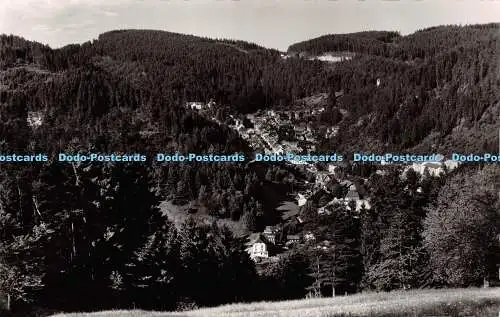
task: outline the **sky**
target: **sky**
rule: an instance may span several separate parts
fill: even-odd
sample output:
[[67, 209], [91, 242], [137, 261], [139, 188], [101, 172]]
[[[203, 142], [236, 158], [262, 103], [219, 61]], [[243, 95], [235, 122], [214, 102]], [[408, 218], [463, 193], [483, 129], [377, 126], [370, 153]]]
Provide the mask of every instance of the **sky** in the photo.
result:
[[368, 30], [391, 30], [407, 34], [426, 27], [447, 24], [466, 24], [500, 22], [500, 0], [0, 0], [0, 33], [14, 34], [49, 45], [54, 48], [60, 47], [71, 43], [80, 43], [97, 38], [99, 34], [110, 30], [131, 28], [154, 29], [219, 38], [241, 39], [285, 51], [290, 44], [326, 34], [345, 33]]

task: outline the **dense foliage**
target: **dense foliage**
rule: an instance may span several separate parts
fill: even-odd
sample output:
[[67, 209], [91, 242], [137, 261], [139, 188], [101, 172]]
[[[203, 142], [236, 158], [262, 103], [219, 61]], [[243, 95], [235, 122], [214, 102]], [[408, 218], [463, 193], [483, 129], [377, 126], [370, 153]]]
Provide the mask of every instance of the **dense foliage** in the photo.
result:
[[495, 150], [497, 145], [494, 127], [499, 125], [500, 79], [498, 75], [498, 24], [463, 26], [452, 26], [429, 28], [404, 37], [388, 32], [373, 32], [326, 36], [289, 46], [289, 53], [303, 52], [307, 54], [319, 55], [333, 51], [349, 51], [356, 55], [352, 61], [335, 65], [329, 74], [332, 91], [344, 90], [344, 97], [336, 104], [349, 112], [342, 123], [339, 136], [325, 144], [325, 148], [345, 148], [354, 150], [360, 147], [369, 150], [411, 149], [417, 151], [427, 151], [432, 148], [445, 152]]
[[288, 49], [288, 53], [305, 53], [313, 55], [318, 55], [329, 52], [351, 52], [364, 53], [372, 55], [386, 55], [391, 48], [391, 42], [400, 37], [399, 33], [395, 32], [381, 31], [368, 31], [364, 32], [361, 32], [346, 34], [325, 35], [320, 37], [291, 45]]
[[[372, 32], [327, 36], [290, 46], [290, 53], [306, 53], [306, 58], [299, 56], [283, 58], [279, 52], [241, 41], [210, 39], [159, 31], [123, 30], [104, 33], [96, 40], [55, 50], [14, 36], [0, 36], [0, 153], [48, 154], [48, 163], [1, 164], [0, 173], [0, 293], [9, 295], [15, 309], [36, 305], [58, 310], [90, 310], [125, 307], [171, 310], [254, 300], [294, 299], [309, 294], [333, 294], [371, 289], [386, 290], [437, 286], [476, 285], [493, 273], [496, 263], [499, 207], [497, 167], [473, 166], [437, 177], [389, 168], [380, 171], [376, 166], [347, 164], [336, 171], [338, 178], [351, 178], [372, 206], [356, 211], [353, 205], [329, 207], [323, 216], [317, 210], [335, 198], [343, 198], [349, 189], [335, 181], [326, 185], [329, 191], [319, 189], [299, 212], [300, 218], [284, 219], [275, 209], [305, 181], [314, 182], [314, 176], [282, 164], [268, 164], [140, 163], [55, 163], [58, 152], [189, 153], [251, 153], [254, 149], [225, 123], [233, 116], [266, 108], [290, 109], [296, 100], [321, 92], [330, 92], [327, 107], [315, 122], [341, 128], [336, 136], [321, 138], [317, 151], [347, 150], [474, 151], [496, 150], [500, 109], [497, 49], [498, 24], [460, 27], [437, 27], [402, 36], [393, 32]], [[220, 225], [221, 221], [237, 226], [245, 234], [262, 231], [266, 225], [279, 225], [283, 236], [313, 232], [317, 241], [288, 250], [275, 262], [261, 268], [249, 259], [242, 235]], [[160, 205], [167, 201], [192, 207], [199, 213], [178, 225]], [[354, 52], [354, 59], [330, 65], [307, 57], [333, 51]], [[208, 115], [186, 107], [186, 102], [213, 100], [215, 107]], [[276, 132], [283, 141], [290, 138], [294, 128], [283, 127]], [[29, 121], [32, 117], [41, 117], [39, 126]], [[463, 262], [462, 253], [475, 260]]]

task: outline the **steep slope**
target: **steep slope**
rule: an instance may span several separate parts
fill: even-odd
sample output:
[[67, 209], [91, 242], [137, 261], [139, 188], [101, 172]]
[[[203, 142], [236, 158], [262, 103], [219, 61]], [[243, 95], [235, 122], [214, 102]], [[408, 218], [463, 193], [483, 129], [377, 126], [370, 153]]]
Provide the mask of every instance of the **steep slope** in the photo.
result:
[[431, 150], [450, 151], [493, 151], [497, 150], [498, 138], [493, 128], [499, 126], [498, 107], [500, 87], [498, 68], [499, 34], [499, 24], [465, 26], [443, 26], [426, 29], [407, 36], [394, 37], [388, 43], [370, 36], [369, 41], [357, 35], [326, 36], [290, 46], [289, 51], [320, 54], [337, 49], [345, 49], [345, 45], [362, 41], [362, 45], [350, 46], [356, 57], [352, 60], [329, 67], [332, 88], [331, 95], [335, 91], [344, 90], [345, 94], [338, 102], [339, 106], [349, 111], [349, 117], [344, 120], [338, 136], [325, 143], [323, 148], [338, 148], [352, 150], [402, 150], [427, 151]]

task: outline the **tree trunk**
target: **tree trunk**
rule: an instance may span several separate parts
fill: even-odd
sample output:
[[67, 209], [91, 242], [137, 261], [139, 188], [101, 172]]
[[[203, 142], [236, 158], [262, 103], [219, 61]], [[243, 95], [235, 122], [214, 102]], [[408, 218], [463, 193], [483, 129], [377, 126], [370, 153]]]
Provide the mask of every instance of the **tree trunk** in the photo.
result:
[[75, 177], [75, 186], [79, 186], [80, 182], [80, 179], [74, 162], [72, 162], [72, 166]]
[[35, 211], [38, 215], [43, 222], [43, 218], [39, 210], [37, 200], [35, 194], [34, 196], [33, 194], [32, 199], [35, 209]]
[[9, 292], [7, 295], [7, 301], [6, 308], [9, 312], [10, 311], [11, 305], [11, 297]]
[[488, 288], [489, 286], [489, 281], [485, 276], [483, 279], [483, 288]]
[[336, 285], [332, 284], [332, 297], [335, 297], [336, 295], [335, 286]]
[[76, 257], [76, 247], [75, 238], [74, 227], [74, 223], [72, 220], [71, 224], [72, 246], [72, 254], [71, 259], [73, 259], [73, 257]]

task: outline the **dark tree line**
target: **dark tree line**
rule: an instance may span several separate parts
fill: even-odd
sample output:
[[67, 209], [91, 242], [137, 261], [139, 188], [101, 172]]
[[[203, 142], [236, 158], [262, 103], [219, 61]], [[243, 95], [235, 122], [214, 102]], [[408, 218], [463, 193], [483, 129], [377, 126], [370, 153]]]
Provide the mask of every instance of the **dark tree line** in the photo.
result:
[[[32, 178], [14, 178], [4, 173], [1, 186], [2, 206], [2, 234], [0, 275], [7, 277], [2, 282], [2, 293], [10, 295], [14, 304], [28, 303], [61, 310], [92, 310], [119, 307], [129, 308], [136, 307], [173, 310], [184, 305], [195, 304], [204, 306], [252, 299], [254, 286], [258, 281], [253, 264], [244, 250], [244, 241], [236, 238], [227, 228], [200, 225], [191, 220], [178, 229], [169, 222], [158, 208], [159, 198], [152, 189], [153, 185], [146, 167], [135, 164], [124, 166], [109, 164], [71, 166], [52, 163], [38, 171], [32, 170]], [[85, 300], [81, 301], [81, 294], [87, 294]]]
[[[314, 232], [315, 242], [307, 242], [298, 252], [306, 259], [310, 278], [306, 287], [312, 296], [350, 293], [365, 290], [389, 291], [396, 289], [412, 289], [430, 287], [482, 285], [484, 280], [497, 280], [498, 251], [500, 246], [498, 242], [500, 215], [497, 210], [499, 201], [497, 190], [500, 185], [498, 170], [494, 165], [460, 170], [446, 176], [434, 177], [427, 172], [422, 176], [411, 170], [404, 173], [396, 169], [388, 170], [385, 175], [373, 174], [364, 185], [367, 189], [365, 197], [370, 197], [370, 208], [362, 208], [356, 212], [353, 204], [327, 206], [322, 215], [318, 215], [318, 206], [324, 206], [322, 194], [311, 200], [302, 208], [301, 215], [306, 224], [288, 225], [288, 233]], [[461, 251], [468, 256], [469, 261], [464, 261]]]

